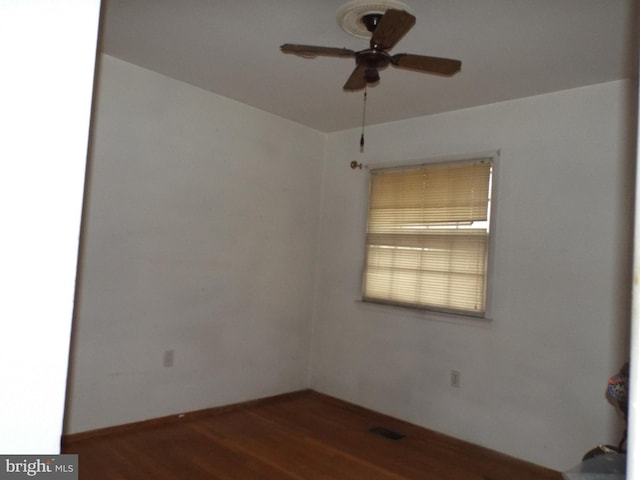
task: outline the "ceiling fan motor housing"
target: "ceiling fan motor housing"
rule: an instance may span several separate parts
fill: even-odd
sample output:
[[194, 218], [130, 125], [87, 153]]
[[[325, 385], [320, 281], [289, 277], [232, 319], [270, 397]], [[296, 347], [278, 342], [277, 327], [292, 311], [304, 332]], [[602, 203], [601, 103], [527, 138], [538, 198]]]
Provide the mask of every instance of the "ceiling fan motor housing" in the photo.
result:
[[371, 68], [382, 69], [387, 67], [391, 60], [390, 56], [385, 52], [380, 50], [372, 49], [367, 49], [356, 54], [356, 64], [367, 68]]

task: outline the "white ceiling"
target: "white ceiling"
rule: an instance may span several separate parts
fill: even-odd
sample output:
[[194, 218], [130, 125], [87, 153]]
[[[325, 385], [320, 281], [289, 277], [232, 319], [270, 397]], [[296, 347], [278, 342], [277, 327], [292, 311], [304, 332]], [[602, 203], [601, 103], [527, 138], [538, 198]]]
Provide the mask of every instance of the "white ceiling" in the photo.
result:
[[[381, 72], [381, 82], [367, 91], [367, 124], [382, 123], [637, 76], [637, 26], [638, 12], [636, 0], [403, 0], [417, 18], [416, 25], [390, 53], [408, 53], [454, 58], [462, 61], [462, 71], [450, 78], [429, 75], [390, 67]], [[280, 53], [279, 46], [285, 42], [363, 50], [369, 42], [347, 35], [336, 22], [336, 12], [346, 2], [342, 0], [103, 0], [102, 52], [325, 132], [335, 131], [360, 126], [362, 119], [362, 92], [343, 92], [342, 86], [355, 66], [353, 59], [325, 57], [307, 59]]]

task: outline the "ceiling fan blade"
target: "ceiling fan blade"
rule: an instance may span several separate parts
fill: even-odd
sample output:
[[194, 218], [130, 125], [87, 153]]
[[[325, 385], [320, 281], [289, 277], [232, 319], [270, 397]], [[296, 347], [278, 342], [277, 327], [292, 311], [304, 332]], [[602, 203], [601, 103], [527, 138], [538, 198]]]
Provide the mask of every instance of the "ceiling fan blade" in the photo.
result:
[[365, 76], [366, 67], [358, 65], [353, 71], [347, 81], [343, 86], [343, 90], [353, 91], [358, 90], [365, 88], [367, 82]]
[[371, 42], [371, 48], [375, 47], [384, 50], [392, 48], [415, 24], [416, 18], [404, 10], [388, 9], [382, 17], [372, 35]]
[[461, 61], [452, 59], [419, 55], [407, 54], [395, 54], [391, 58], [391, 63], [397, 67], [420, 71], [422, 72], [450, 76], [461, 70]]
[[283, 44], [280, 48], [283, 53], [289, 53], [308, 58], [313, 58], [317, 56], [349, 57], [354, 57], [356, 52], [352, 50], [344, 48], [336, 48], [307, 45]]

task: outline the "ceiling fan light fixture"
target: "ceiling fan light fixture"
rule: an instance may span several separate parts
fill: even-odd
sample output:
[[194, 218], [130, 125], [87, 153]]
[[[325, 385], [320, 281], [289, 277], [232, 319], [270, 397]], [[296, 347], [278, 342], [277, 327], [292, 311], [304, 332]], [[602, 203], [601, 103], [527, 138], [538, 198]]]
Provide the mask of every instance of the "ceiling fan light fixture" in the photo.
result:
[[377, 83], [380, 79], [379, 73], [377, 69], [373, 68], [367, 68], [364, 75], [366, 82], [369, 84]]
[[389, 9], [403, 10], [409, 13], [412, 13], [408, 6], [401, 2], [396, 0], [353, 0], [348, 2], [338, 9], [336, 16], [337, 23], [348, 34], [358, 38], [371, 39], [371, 34], [362, 18], [369, 15], [382, 15]]

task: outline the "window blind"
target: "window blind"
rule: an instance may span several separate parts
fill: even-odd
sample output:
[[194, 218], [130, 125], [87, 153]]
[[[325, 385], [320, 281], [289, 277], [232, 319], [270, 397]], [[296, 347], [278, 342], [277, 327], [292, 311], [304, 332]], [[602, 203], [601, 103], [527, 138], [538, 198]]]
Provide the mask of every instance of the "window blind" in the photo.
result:
[[364, 300], [482, 315], [485, 309], [490, 193], [492, 162], [489, 157], [470, 161], [425, 165], [417, 167], [372, 170], [370, 176], [370, 192], [366, 242], [366, 257], [364, 277]]

